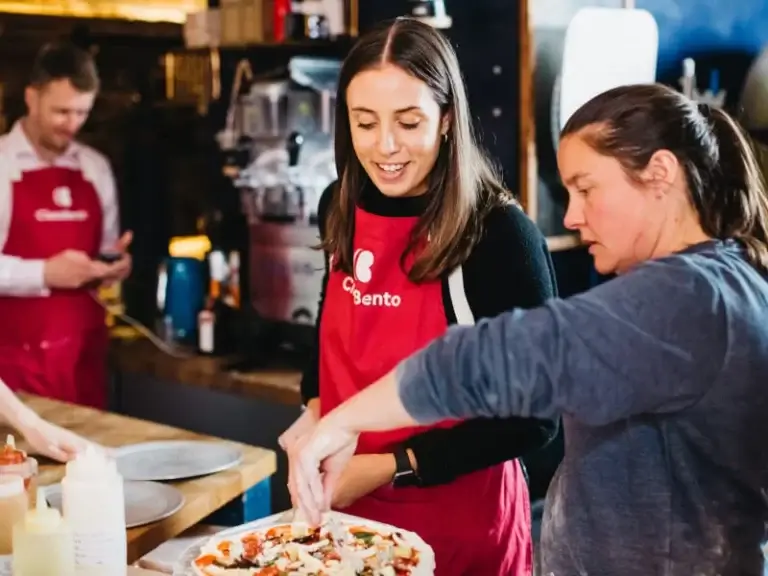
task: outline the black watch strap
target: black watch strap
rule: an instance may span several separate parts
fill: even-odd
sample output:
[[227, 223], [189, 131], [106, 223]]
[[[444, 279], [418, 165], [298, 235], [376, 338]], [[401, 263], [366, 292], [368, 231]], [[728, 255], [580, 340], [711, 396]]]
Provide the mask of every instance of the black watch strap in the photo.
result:
[[420, 480], [412, 465], [406, 448], [400, 447], [395, 450], [394, 454], [396, 466], [396, 470], [392, 483], [394, 487], [419, 486]]

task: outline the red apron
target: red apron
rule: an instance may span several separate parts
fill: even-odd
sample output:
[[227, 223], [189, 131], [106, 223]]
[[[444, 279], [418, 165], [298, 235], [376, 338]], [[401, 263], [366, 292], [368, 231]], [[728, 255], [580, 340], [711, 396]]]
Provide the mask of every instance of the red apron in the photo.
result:
[[[103, 309], [86, 289], [74, 290], [52, 290], [50, 295], [42, 297], [0, 297], [0, 317], [5, 328], [0, 335], [0, 376], [12, 390], [27, 392], [59, 400], [106, 409], [107, 399], [106, 359], [108, 342]], [[102, 236], [102, 209], [95, 187], [83, 177], [81, 171], [58, 167], [48, 167], [22, 173], [21, 181], [12, 183], [12, 210], [10, 227], [3, 254], [29, 259], [46, 259], [66, 249], [80, 250], [92, 256], [98, 255]]]
[[[447, 325], [440, 280], [418, 285], [410, 282], [400, 266], [400, 259], [417, 217], [383, 217], [357, 209], [355, 214], [354, 273], [351, 277], [342, 272], [331, 271], [324, 302], [320, 332], [320, 396], [322, 413], [328, 412], [388, 372], [400, 361], [445, 332]], [[532, 554], [530, 508], [527, 486], [519, 463], [515, 460], [464, 476], [449, 484], [427, 488], [392, 488], [388, 484], [342, 511], [347, 513], [394, 525], [418, 534], [434, 548], [437, 564], [437, 576], [519, 576], [532, 574]], [[386, 453], [412, 435], [422, 432], [427, 428], [411, 428], [382, 433], [365, 433], [360, 438], [357, 453]], [[452, 426], [457, 422], [441, 422], [437, 426]]]

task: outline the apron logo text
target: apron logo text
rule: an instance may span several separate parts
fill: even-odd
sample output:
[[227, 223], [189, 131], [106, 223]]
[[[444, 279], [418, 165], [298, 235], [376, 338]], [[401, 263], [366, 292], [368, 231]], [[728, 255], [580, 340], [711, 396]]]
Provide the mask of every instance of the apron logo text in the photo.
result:
[[354, 254], [353, 263], [354, 278], [348, 276], [343, 280], [342, 285], [344, 291], [351, 294], [355, 305], [378, 307], [398, 307], [401, 303], [401, 297], [397, 295], [393, 295], [388, 292], [382, 293], [363, 294], [357, 287], [357, 283], [366, 284], [372, 279], [372, 270], [375, 258], [371, 251], [363, 249], [357, 249]]
[[351, 277], [347, 276], [342, 282], [342, 286], [344, 290], [352, 295], [354, 304], [357, 305], [377, 307], [399, 307], [403, 299], [398, 295], [393, 295], [388, 292], [369, 294], [363, 294], [356, 286], [355, 280]]
[[39, 209], [35, 211], [35, 219], [40, 222], [57, 222], [80, 221], [84, 221], [88, 219], [88, 212], [85, 210], [59, 210]]

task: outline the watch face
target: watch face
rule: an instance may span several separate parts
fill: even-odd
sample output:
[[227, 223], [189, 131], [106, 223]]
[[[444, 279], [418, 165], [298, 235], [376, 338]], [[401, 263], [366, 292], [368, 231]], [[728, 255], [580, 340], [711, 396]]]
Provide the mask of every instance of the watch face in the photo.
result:
[[405, 450], [400, 450], [395, 452], [396, 470], [391, 483], [395, 486], [409, 486], [415, 484], [417, 479], [417, 474], [413, 468], [407, 453]]
[[400, 487], [411, 486], [415, 484], [416, 476], [414, 470], [406, 470], [402, 471], [399, 471], [395, 474], [392, 482], [395, 487]]

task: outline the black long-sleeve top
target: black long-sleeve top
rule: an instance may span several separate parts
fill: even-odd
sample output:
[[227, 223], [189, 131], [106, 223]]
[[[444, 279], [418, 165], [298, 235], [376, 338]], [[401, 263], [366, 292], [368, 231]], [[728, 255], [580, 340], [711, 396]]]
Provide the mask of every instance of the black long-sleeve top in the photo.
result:
[[[462, 266], [466, 299], [475, 319], [494, 316], [513, 308], [533, 308], [558, 295], [551, 257], [545, 239], [535, 224], [515, 205], [493, 208], [483, 223], [483, 236]], [[557, 433], [557, 423], [547, 420], [513, 417], [502, 419], [480, 418], [466, 421], [447, 429], [435, 428], [409, 438], [404, 444], [415, 456], [422, 485], [430, 486], [448, 483], [460, 476], [525, 455], [546, 445]], [[417, 216], [424, 208], [424, 197], [388, 198], [371, 186], [367, 186], [362, 195], [361, 205], [366, 211], [383, 216]], [[301, 391], [304, 401], [319, 397], [319, 346], [316, 346], [302, 378]], [[321, 238], [324, 237], [326, 215], [335, 190], [335, 182], [324, 191], [318, 206], [318, 218]], [[445, 274], [442, 293], [448, 324], [456, 324], [456, 318], [451, 305], [447, 278]], [[328, 276], [328, 255], [316, 327], [320, 325]]]

